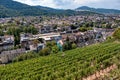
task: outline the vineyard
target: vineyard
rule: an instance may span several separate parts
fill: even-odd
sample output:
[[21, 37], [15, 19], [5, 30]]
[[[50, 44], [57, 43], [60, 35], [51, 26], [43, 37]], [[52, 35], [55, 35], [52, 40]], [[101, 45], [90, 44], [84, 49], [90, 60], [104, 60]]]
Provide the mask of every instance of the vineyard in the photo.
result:
[[117, 70], [112, 71], [109, 76], [108, 76], [103, 79], [108, 80], [108, 79], [119, 80], [120, 78], [120, 69], [115, 69]]
[[116, 58], [120, 58], [120, 43], [110, 42], [109, 43], [105, 43], [97, 44], [81, 48], [79, 48], [72, 50], [64, 52], [64, 54], [62, 53], [55, 54], [51, 54], [50, 56], [41, 57], [33, 59], [20, 62], [9, 64], [5, 66], [0, 66], [0, 80], [82, 80], [82, 79], [87, 77], [93, 74], [97, 71], [99, 71], [102, 69], [104, 69], [116, 63], [117, 65], [117, 61]]

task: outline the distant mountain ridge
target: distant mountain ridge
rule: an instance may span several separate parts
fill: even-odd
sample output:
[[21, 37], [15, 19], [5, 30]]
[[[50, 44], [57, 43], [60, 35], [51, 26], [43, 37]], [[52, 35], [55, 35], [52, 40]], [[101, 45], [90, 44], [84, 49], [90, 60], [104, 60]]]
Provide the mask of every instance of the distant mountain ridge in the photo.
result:
[[68, 16], [75, 15], [84, 15], [95, 14], [97, 13], [86, 11], [84, 11], [80, 12], [82, 11], [67, 10], [53, 9], [53, 8], [38, 6], [32, 6], [18, 2], [11, 0], [0, 0], [0, 17], [9, 17], [24, 16], [36, 16], [47, 15], [48, 16], [55, 15], [53, 16], [57, 15], [64, 16], [64, 15]]
[[81, 11], [90, 11], [103, 14], [120, 14], [120, 10], [114, 9], [110, 9], [98, 8], [92, 8], [87, 6], [84, 6], [80, 7], [74, 10]]

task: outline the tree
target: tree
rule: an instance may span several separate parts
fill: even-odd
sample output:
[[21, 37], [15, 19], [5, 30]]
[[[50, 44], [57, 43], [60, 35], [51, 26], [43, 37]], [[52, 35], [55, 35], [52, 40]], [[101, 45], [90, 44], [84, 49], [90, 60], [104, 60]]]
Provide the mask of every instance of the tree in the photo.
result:
[[71, 29], [76, 29], [78, 27], [72, 24], [71, 26], [70, 24]]
[[24, 27], [23, 30], [23, 32], [28, 33], [28, 31], [27, 27]]
[[52, 47], [56, 45], [56, 42], [54, 41], [50, 41], [46, 43], [46, 46], [50, 48], [51, 50], [52, 48]]
[[77, 47], [77, 46], [74, 42], [72, 45], [72, 49], [78, 48]]
[[25, 27], [23, 28], [23, 32], [28, 33], [37, 34], [38, 32], [38, 31], [35, 27], [31, 26], [27, 27]]
[[67, 37], [66, 42], [63, 46], [63, 47], [64, 52], [66, 50], [71, 50], [72, 49], [72, 45], [68, 36]]
[[47, 47], [43, 49], [39, 52], [40, 57], [41, 56], [46, 56], [50, 54], [51, 53], [51, 49], [48, 47]]
[[52, 53], [58, 53], [59, 52], [59, 48], [57, 46], [53, 46], [52, 49]]
[[31, 26], [29, 27], [30, 33], [35, 34], [39, 33], [38, 32], [38, 31], [35, 27]]
[[80, 26], [79, 31], [83, 32], [87, 31], [87, 28], [83, 27], [81, 27]]
[[54, 26], [53, 24], [53, 29], [57, 29], [58, 25], [56, 23]]
[[8, 29], [7, 34], [12, 35], [14, 35], [15, 41], [15, 45], [18, 45], [20, 42], [20, 35], [21, 31], [20, 28], [18, 28], [12, 27]]
[[1, 28], [0, 30], [0, 36], [3, 36], [4, 34]]
[[33, 42], [33, 43], [36, 48], [39, 42], [40, 44], [39, 40], [35, 39]]

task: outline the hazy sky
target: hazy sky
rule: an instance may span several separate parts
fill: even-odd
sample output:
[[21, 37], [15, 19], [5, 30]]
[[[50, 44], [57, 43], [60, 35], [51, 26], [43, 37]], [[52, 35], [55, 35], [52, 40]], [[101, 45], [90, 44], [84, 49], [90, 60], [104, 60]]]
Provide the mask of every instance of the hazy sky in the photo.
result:
[[120, 9], [120, 0], [14, 0], [17, 1], [31, 5], [38, 5], [50, 7], [54, 8], [65, 9], [72, 9], [82, 6], [88, 6], [98, 8], [103, 8], [116, 9]]

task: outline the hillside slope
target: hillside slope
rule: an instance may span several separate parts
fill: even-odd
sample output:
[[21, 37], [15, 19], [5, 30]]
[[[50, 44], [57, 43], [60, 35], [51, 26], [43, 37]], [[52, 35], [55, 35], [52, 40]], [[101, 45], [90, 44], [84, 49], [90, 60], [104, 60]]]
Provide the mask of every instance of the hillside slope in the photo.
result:
[[47, 7], [37, 6], [32, 6], [18, 2], [11, 0], [0, 0], [0, 17], [6, 17], [21, 16], [39, 16], [44, 15], [51, 16], [55, 15], [53, 16], [57, 15], [64, 16], [64, 15], [68, 16], [75, 15], [85, 15], [89, 14], [87, 15], [92, 14], [97, 14], [97, 13], [86, 11], [82, 12], [84, 11], [80, 12], [81, 11], [77, 12], [79, 11], [69, 10], [65, 10], [55, 9]]
[[116, 57], [119, 55], [120, 55], [120, 43], [110, 42], [107, 43], [97, 44], [89, 46], [82, 48], [78, 48], [73, 50], [67, 51], [66, 50], [65, 55], [61, 54], [62, 53], [54, 54], [49, 56], [36, 58], [31, 60], [26, 60], [26, 61], [9, 64], [5, 66], [0, 66], [0, 80], [2, 79], [3, 80], [80, 80], [84, 77], [86, 77], [90, 75], [95, 73], [95, 72], [108, 67], [112, 65], [113, 64], [115, 64], [114, 59]]
[[75, 10], [82, 11], [80, 10], [85, 11], [90, 11], [103, 14], [120, 14], [120, 10], [113, 9], [109, 9], [99, 8], [93, 8], [85, 6], [83, 6], [78, 8]]

